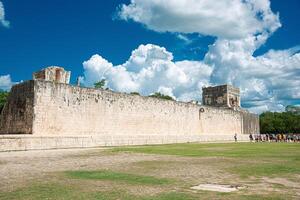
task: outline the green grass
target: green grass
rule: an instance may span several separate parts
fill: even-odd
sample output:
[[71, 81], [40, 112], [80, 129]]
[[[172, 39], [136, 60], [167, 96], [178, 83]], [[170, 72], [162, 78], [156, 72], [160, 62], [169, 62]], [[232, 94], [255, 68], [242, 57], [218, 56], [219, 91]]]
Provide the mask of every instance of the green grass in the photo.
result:
[[259, 177], [266, 176], [270, 177], [278, 175], [287, 175], [300, 174], [300, 144], [294, 143], [237, 143], [215, 144], [206, 144], [193, 143], [189, 144], [182, 144], [160, 145], [144, 146], [120, 147], [112, 149], [113, 152], [128, 152], [135, 153], [156, 154], [206, 158], [211, 157], [230, 158], [230, 161], [224, 169], [230, 172], [239, 175], [244, 178], [251, 176]]
[[18, 199], [26, 200], [45, 200], [43, 199], [52, 200], [80, 200], [84, 199], [95, 200], [192, 200], [197, 199], [190, 195], [180, 192], [171, 192], [161, 193], [157, 195], [149, 196], [143, 196], [131, 194], [126, 191], [122, 190], [98, 191], [86, 191], [81, 188], [63, 184], [58, 184], [53, 183], [49, 184], [35, 184], [31, 186], [22, 188], [11, 192], [0, 192], [0, 200], [20, 200]]
[[0, 199], [3, 200], [13, 200], [17, 199], [28, 200], [38, 200], [45, 199], [49, 200], [64, 199], [74, 199], [74, 200], [86, 198], [87, 196], [77, 192], [73, 190], [73, 188], [65, 186], [66, 185], [50, 184], [35, 184], [28, 187], [27, 187], [10, 192], [1, 192], [0, 195]]
[[102, 200], [196, 200], [196, 198], [191, 195], [179, 192], [162, 193], [158, 195], [150, 196], [146, 197], [135, 195], [131, 195], [127, 193], [124, 191], [117, 191], [113, 192], [107, 192], [99, 193], [96, 195], [97, 199]]
[[0, 199], [3, 200], [45, 200], [43, 199], [52, 200], [80, 200], [84, 199], [93, 200], [192, 200], [205, 199], [209, 200], [211, 199], [234, 200], [255, 200], [259, 199], [270, 200], [279, 200], [290, 199], [290, 195], [271, 194], [273, 195], [246, 195], [221, 193], [205, 192], [195, 193], [173, 192], [165, 192], [155, 195], [142, 196], [134, 194], [131, 194], [126, 191], [117, 189], [112, 191], [86, 191], [79, 187], [69, 186], [71, 185], [61, 184], [49, 183], [47, 184], [37, 184], [10, 192], [0, 192]]
[[80, 179], [101, 180], [119, 181], [128, 183], [133, 184], [144, 184], [157, 185], [161, 185], [171, 183], [171, 180], [149, 176], [144, 176], [140, 175], [117, 172], [116, 172], [105, 170], [101, 170], [103, 171], [66, 171], [65, 173], [68, 177], [73, 178]]
[[130, 194], [128, 192], [121, 190], [108, 191], [94, 192], [81, 190], [80, 188], [57, 184], [43, 184], [39, 185], [35, 185], [28, 187], [23, 188], [12, 192], [0, 192], [0, 199], [3, 200], [20, 200], [18, 199], [27, 200], [78, 200], [88, 199], [91, 200], [194, 200], [194, 198], [187, 194], [177, 192], [163, 193], [153, 196], [148, 196], [148, 197]]
[[187, 144], [181, 144], [159, 145], [138, 146], [126, 147], [118, 147], [111, 150], [114, 152], [131, 152], [136, 153], [159, 154], [170, 155], [185, 156], [206, 157], [210, 157], [214, 156], [219, 157], [232, 157], [241, 158], [245, 157], [250, 158], [266, 158], [264, 157], [281, 158], [287, 156], [290, 158], [300, 159], [300, 154], [299, 152], [300, 148], [300, 144], [288, 143], [228, 143], [216, 144], [218, 143], [210, 144], [191, 143]]
[[[141, 161], [129, 163], [127, 170], [123, 172], [123, 168], [117, 168], [119, 171], [102, 170], [90, 171], [89, 170], [57, 172], [53, 178], [49, 177], [48, 183], [32, 182], [26, 182], [23, 187], [10, 192], [0, 192], [0, 200], [14, 200], [18, 199], [27, 200], [38, 200], [42, 199], [55, 200], [77, 200], [81, 199], [98, 200], [192, 200], [200, 199], [245, 200], [254, 200], [258, 199], [271, 200], [296, 199], [300, 196], [295, 195], [295, 189], [283, 184], [268, 184], [260, 177], [272, 177], [293, 178], [295, 183], [299, 182], [300, 168], [300, 144], [288, 143], [239, 143], [217, 144], [193, 144], [180, 144], [126, 147], [121, 147], [110, 149], [109, 152], [115, 154], [122, 152], [129, 152], [126, 156], [130, 157], [132, 153], [143, 153], [148, 154], [171, 155], [176, 156], [171, 158], [170, 157], [158, 156], [153, 160], [142, 159]], [[190, 185], [183, 181], [182, 176], [178, 176], [178, 179], [173, 176], [182, 166], [189, 170], [189, 165], [193, 165], [190, 169], [195, 170], [198, 166], [201, 171], [201, 166], [206, 165], [209, 169], [216, 170], [218, 178], [214, 177], [216, 182], [227, 181], [228, 175], [240, 175], [238, 176], [229, 176], [233, 183], [237, 183], [242, 185], [248, 183], [249, 187], [237, 192], [229, 193], [223, 193], [203, 191], [192, 191], [189, 189]], [[195, 177], [188, 175], [192, 182], [197, 182], [201, 183], [201, 176]], [[93, 152], [92, 156], [104, 156], [107, 154], [103, 151]], [[165, 172], [164, 176], [172, 174], [171, 179], [158, 177], [159, 172]], [[257, 193], [251, 187], [252, 183], [256, 188], [258, 184], [262, 184]], [[142, 174], [145, 172], [154, 176], [146, 176]], [[267, 190], [273, 188], [277, 190]], [[253, 177], [259, 177], [254, 180]]]

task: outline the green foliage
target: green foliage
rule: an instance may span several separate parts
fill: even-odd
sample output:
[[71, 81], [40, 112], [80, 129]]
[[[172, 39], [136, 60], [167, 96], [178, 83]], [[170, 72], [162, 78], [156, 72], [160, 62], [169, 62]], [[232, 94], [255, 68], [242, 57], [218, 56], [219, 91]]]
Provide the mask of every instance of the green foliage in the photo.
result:
[[9, 92], [1, 91], [0, 92], [0, 114], [7, 100], [7, 98], [9, 94]]
[[158, 98], [168, 100], [174, 100], [171, 96], [165, 95], [158, 92], [155, 93], [149, 96], [150, 97]]
[[300, 133], [300, 115], [295, 114], [291, 112], [284, 112], [280, 113], [274, 112], [265, 112], [260, 115], [260, 125], [261, 133], [288, 133]]
[[164, 184], [169, 183], [169, 180], [160, 178], [156, 178], [151, 176], [146, 176], [131, 174], [116, 172], [114, 172], [106, 170], [101, 170], [103, 171], [65, 171], [66, 175], [72, 178], [82, 179], [101, 180], [121, 181], [133, 184], [145, 184], [160, 185]]
[[129, 94], [136, 95], [141, 95], [137, 92], [132, 92]]
[[98, 89], [101, 89], [99, 88], [104, 89], [105, 83], [106, 85], [106, 81], [107, 80], [103, 79], [99, 81], [95, 83], [94, 82], [94, 87]]

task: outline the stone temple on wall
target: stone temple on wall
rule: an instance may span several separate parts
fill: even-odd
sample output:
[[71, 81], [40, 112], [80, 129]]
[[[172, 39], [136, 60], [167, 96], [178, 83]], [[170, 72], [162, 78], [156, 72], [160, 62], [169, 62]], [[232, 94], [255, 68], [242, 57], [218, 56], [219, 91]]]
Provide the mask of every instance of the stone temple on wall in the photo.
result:
[[69, 84], [71, 73], [60, 67], [52, 66], [33, 74], [33, 80], [23, 82], [12, 87], [8, 100], [0, 116], [0, 151], [63, 148], [76, 148], [106, 146], [133, 145], [158, 144], [215, 141], [232, 141], [236, 133], [239, 141], [247, 140], [250, 133], [259, 133], [259, 117], [241, 108], [239, 89], [229, 85], [203, 88], [203, 105], [148, 97], [99, 89], [76, 86]]

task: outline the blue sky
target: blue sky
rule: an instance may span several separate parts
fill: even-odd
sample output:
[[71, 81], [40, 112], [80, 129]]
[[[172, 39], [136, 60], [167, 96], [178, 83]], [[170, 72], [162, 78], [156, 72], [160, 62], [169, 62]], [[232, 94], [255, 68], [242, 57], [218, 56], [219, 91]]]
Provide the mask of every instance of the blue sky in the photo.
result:
[[[142, 25], [134, 23], [129, 23], [119, 20], [113, 20], [117, 8], [120, 4], [130, 2], [121, 0], [107, 1], [103, 2], [98, 0], [78, 1], [74, 5], [74, 1], [68, 0], [49, 0], [39, 1], [31, 0], [27, 1], [9, 0], [2, 0], [5, 7], [6, 18], [10, 21], [10, 28], [1, 27], [0, 36], [1, 40], [0, 57], [1, 74], [11, 74], [15, 81], [30, 79], [33, 71], [38, 70], [42, 67], [50, 65], [60, 65], [72, 70], [74, 82], [76, 75], [80, 75], [83, 73], [82, 62], [87, 59], [93, 54], [98, 53], [115, 64], [120, 64], [126, 61], [130, 55], [132, 50], [136, 48], [141, 44], [146, 44], [151, 43], [166, 47], [170, 51], [174, 53], [175, 59], [180, 60], [184, 58], [197, 59], [204, 56], [208, 45], [215, 39], [208, 37], [202, 38], [187, 47], [184, 42], [178, 39], [175, 34], [163, 34], [145, 29]], [[198, 54], [193, 53], [193, 48], [202, 47]]]
[[[300, 2], [296, 0], [260, 0], [249, 0], [250, 4], [244, 5], [242, 0], [238, 5], [236, 0], [225, 0], [221, 3], [215, 3], [211, 1], [201, 6], [197, 1], [171, 1], [136, 0], [136, 2], [118, 0], [110, 1], [88, 0], [84, 1], [58, 0], [46, 0], [42, 1], [30, 0], [25, 1], [13, 0], [0, 0], [4, 6], [0, 10], [0, 88], [7, 89], [15, 82], [31, 79], [32, 73], [46, 66], [55, 65], [62, 66], [72, 71], [72, 83], [78, 75], [83, 77], [83, 84], [90, 85], [97, 80], [105, 77], [108, 81], [108, 86], [115, 90], [126, 92], [137, 91], [145, 95], [158, 91], [175, 97], [179, 100], [187, 101], [193, 99], [201, 99], [201, 87], [209, 85], [228, 83], [241, 87], [242, 92], [243, 106], [251, 109], [255, 112], [261, 112], [265, 110], [282, 110], [287, 104], [300, 104], [300, 99], [298, 80], [300, 73], [299, 49], [300, 41], [300, 22], [299, 17]], [[204, 11], [208, 11], [213, 14], [207, 16]], [[257, 36], [253, 43], [248, 41]], [[162, 18], [156, 20], [155, 15]], [[288, 79], [289, 83], [285, 83], [284, 79]], [[180, 12], [181, 7], [186, 13]], [[241, 11], [235, 15], [235, 10]], [[216, 10], [223, 6], [223, 10]], [[238, 57], [233, 60], [232, 55]], [[258, 39], [258, 34], [263, 37]], [[193, 15], [187, 15], [190, 11]], [[221, 14], [221, 18], [215, 17]], [[270, 70], [267, 74], [265, 69]]]

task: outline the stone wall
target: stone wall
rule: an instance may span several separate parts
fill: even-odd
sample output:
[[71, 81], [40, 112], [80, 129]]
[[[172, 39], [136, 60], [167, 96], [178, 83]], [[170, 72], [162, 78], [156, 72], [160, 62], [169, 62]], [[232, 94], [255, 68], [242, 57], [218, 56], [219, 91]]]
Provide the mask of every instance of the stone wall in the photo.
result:
[[41, 137], [100, 136], [111, 137], [109, 136], [128, 137], [175, 137], [192, 137], [205, 135], [207, 136], [212, 135], [222, 137], [227, 136], [231, 138], [236, 134], [250, 133], [258, 128], [258, 119], [256, 115], [226, 108], [220, 108], [208, 106], [202, 106], [191, 103], [186, 103], [128, 94], [90, 88], [85, 88], [58, 83], [37, 80], [25, 82], [13, 87], [9, 99], [9, 103], [5, 106], [3, 114], [1, 118], [1, 133], [18, 133], [31, 134]]
[[181, 103], [153, 98], [142, 97], [137, 95], [131, 95], [102, 90], [97, 90], [90, 88], [83, 88], [62, 84], [57, 84], [50, 82], [45, 82], [37, 81], [35, 84], [35, 101], [36, 99], [35, 111], [34, 134], [51, 135], [57, 135], [61, 134], [68, 135], [93, 135], [97, 134], [110, 135], [146, 135], [165, 134], [163, 135], [173, 134], [190, 135], [200, 133], [200, 128], [198, 107], [192, 104]]
[[[196, 105], [191, 103], [186, 103], [132, 95], [103, 90], [97, 90], [90, 88], [83, 88], [62, 84], [58, 84], [51, 82], [35, 81], [35, 116], [33, 129], [35, 134], [42, 135], [142, 135], [190, 135], [213, 134], [227, 135], [242, 134], [242, 120], [240, 112], [234, 111], [230, 109]], [[204, 109], [204, 112], [199, 111]]]
[[29, 81], [13, 86], [11, 90], [10, 94], [8, 98], [8, 103], [4, 107], [0, 116], [0, 134], [28, 134], [32, 133], [33, 119], [34, 88], [34, 81]]
[[260, 133], [259, 120], [259, 116], [248, 112], [241, 112], [243, 128], [243, 134], [256, 134]]
[[200, 133], [208, 135], [228, 135], [241, 134], [243, 133], [242, 128], [242, 117], [240, 112], [227, 108], [219, 108], [206, 106], [202, 106], [200, 107], [205, 109], [203, 113], [200, 112], [200, 121], [202, 128]]
[[[233, 142], [234, 140], [232, 135], [201, 135], [187, 136], [169, 135], [165, 136], [161, 135], [137, 135], [133, 136], [127, 135], [99, 135], [81, 136], [83, 135], [75, 136], [37, 136], [26, 134], [28, 135], [0, 135], [0, 152], [5, 151], [35, 150], [48, 149], [75, 148], [89, 148], [93, 147], [116, 146], [135, 145], [166, 144], [177, 143], [200, 142], [218, 142], [222, 143], [227, 142]], [[249, 141], [248, 135], [238, 135], [238, 142], [245, 142]]]

